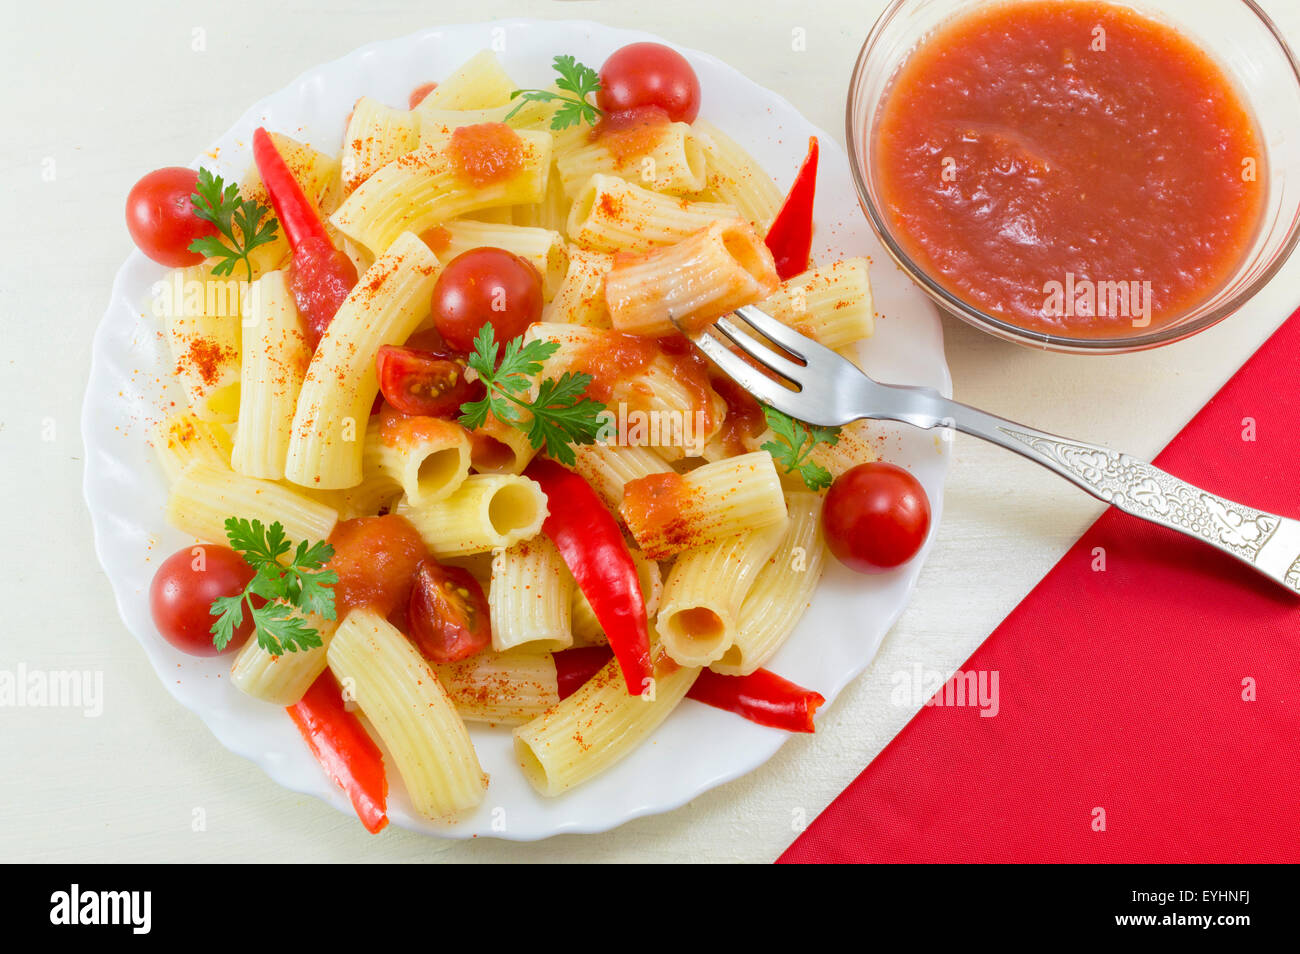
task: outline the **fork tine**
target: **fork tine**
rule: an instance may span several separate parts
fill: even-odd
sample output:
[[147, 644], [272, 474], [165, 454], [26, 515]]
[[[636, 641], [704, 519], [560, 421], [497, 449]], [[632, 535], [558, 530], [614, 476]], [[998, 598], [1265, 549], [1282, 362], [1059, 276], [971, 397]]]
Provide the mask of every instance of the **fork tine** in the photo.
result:
[[734, 317], [740, 319], [764, 336], [808, 364], [818, 352], [835, 353], [752, 305], [745, 305], [733, 312]]
[[805, 370], [805, 366], [789, 360], [766, 344], [756, 339], [749, 333], [740, 329], [725, 317], [714, 323], [713, 328], [746, 353], [764, 365], [793, 382], [798, 383], [798, 375]]
[[758, 399], [788, 414], [793, 414], [791, 400], [798, 395], [770, 378], [728, 349], [722, 341], [707, 332], [693, 336], [693, 342], [725, 373]]

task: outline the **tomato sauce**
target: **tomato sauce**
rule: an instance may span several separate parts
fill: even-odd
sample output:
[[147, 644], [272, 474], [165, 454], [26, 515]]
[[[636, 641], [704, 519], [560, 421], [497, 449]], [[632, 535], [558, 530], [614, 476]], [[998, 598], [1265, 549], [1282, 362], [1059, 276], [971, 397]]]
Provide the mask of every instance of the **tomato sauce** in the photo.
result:
[[592, 342], [575, 350], [569, 364], [570, 370], [591, 375], [592, 380], [585, 391], [591, 398], [606, 404], [616, 399], [626, 400], [630, 404], [638, 404], [638, 397], [649, 398], [653, 395], [630, 392], [624, 385], [657, 359], [666, 361], [672, 378], [691, 395], [692, 412], [696, 414], [700, 429], [707, 436], [714, 428], [714, 400], [716, 393], [711, 384], [708, 363], [687, 339], [680, 335], [655, 338], [608, 331]]
[[[680, 475], [673, 472], [664, 472], [631, 480], [625, 485], [622, 514], [635, 539], [644, 545], [656, 541], [667, 554], [690, 546], [699, 528], [692, 518], [695, 489]], [[646, 550], [646, 555], [653, 559], [659, 558], [659, 553]]]
[[589, 133], [589, 141], [601, 143], [611, 154], [619, 168], [623, 168], [631, 161], [653, 151], [662, 139], [671, 122], [667, 113], [657, 106], [645, 106], [633, 109], [605, 114]]
[[503, 123], [485, 123], [455, 128], [448, 150], [456, 171], [480, 188], [511, 177], [522, 168], [525, 160], [525, 145], [523, 139], [511, 128]]
[[341, 620], [351, 609], [367, 606], [386, 616], [407, 605], [417, 566], [429, 553], [417, 531], [400, 515], [347, 519], [338, 523], [328, 539], [336, 551], [327, 566], [340, 576], [334, 588], [337, 617]]
[[958, 298], [1030, 331], [1084, 338], [1147, 333], [1208, 298], [1229, 279], [1254, 238], [1265, 196], [1263, 143], [1253, 118], [1228, 78], [1211, 57], [1176, 30], [1122, 7], [1094, 0], [1030, 1], [989, 6], [942, 27], [910, 56], [887, 91], [874, 134], [873, 169], [894, 229], [905, 252]]

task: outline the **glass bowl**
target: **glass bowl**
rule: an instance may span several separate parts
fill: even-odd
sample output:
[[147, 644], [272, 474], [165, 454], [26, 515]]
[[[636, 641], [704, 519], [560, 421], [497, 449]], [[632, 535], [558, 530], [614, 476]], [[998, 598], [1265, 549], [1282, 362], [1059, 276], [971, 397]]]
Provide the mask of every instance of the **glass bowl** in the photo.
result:
[[1251, 108], [1265, 146], [1263, 170], [1267, 191], [1257, 235], [1233, 274], [1214, 294], [1152, 331], [1102, 338], [1075, 338], [1026, 329], [984, 311], [950, 292], [907, 254], [893, 233], [872, 173], [873, 132], [879, 108], [895, 74], [912, 51], [942, 24], [986, 4], [988, 0], [892, 0], [873, 26], [857, 58], [847, 99], [846, 132], [853, 176], [861, 205], [872, 227], [894, 260], [942, 309], [995, 336], [1038, 349], [1091, 354], [1139, 351], [1181, 340], [1214, 325], [1238, 310], [1280, 270], [1300, 239], [1300, 67], [1277, 26], [1254, 0], [1144, 0], [1138, 3], [1109, 0], [1175, 27], [1214, 57]]

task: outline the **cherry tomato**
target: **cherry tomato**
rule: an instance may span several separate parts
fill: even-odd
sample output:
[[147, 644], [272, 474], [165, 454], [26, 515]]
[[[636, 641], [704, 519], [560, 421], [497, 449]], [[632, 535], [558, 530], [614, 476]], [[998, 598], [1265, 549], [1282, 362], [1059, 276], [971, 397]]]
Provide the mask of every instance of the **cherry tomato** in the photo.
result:
[[376, 358], [380, 392], [389, 405], [403, 414], [450, 418], [458, 417], [462, 403], [479, 399], [484, 391], [482, 383], [466, 381], [464, 364], [445, 350], [385, 345], [380, 347]]
[[136, 183], [128, 194], [126, 206], [126, 223], [133, 241], [144, 254], [156, 262], [171, 267], [182, 267], [195, 265], [203, 261], [206, 256], [189, 250], [189, 245], [198, 238], [219, 234], [215, 225], [200, 218], [194, 212], [191, 196], [196, 190], [198, 172], [182, 167], [166, 167], [147, 174]]
[[351, 609], [370, 606], [385, 617], [407, 601], [416, 568], [427, 555], [427, 549], [416, 529], [400, 515], [386, 515], [345, 520], [337, 524], [329, 539], [335, 550], [328, 566], [340, 576], [334, 587], [336, 610], [339, 620]]
[[443, 565], [432, 559], [425, 559], [418, 567], [407, 610], [408, 636], [425, 657], [435, 663], [454, 662], [474, 655], [491, 644], [491, 630], [488, 603], [478, 582], [465, 568]]
[[599, 73], [601, 88], [596, 95], [597, 106], [609, 114], [653, 105], [664, 110], [673, 121], [692, 122], [698, 114], [701, 95], [698, 77], [686, 59], [670, 47], [652, 42], [636, 42], [618, 49], [606, 60]]
[[474, 339], [483, 325], [490, 323], [494, 329], [496, 342], [501, 343], [522, 335], [529, 325], [540, 319], [543, 305], [542, 280], [535, 267], [528, 261], [501, 248], [483, 247], [469, 250], [451, 260], [439, 275], [432, 296], [432, 311], [436, 327], [449, 347], [467, 353], [473, 350]]
[[336, 248], [327, 240], [309, 238], [303, 240], [294, 251], [289, 270], [289, 288], [313, 338], [313, 347], [317, 344], [343, 302], [357, 283], [358, 275], [355, 265], [347, 255]]
[[245, 606], [244, 619], [223, 651], [218, 651], [213, 642], [211, 628], [216, 619], [210, 612], [211, 605], [216, 598], [240, 594], [254, 575], [254, 571], [240, 555], [228, 547], [216, 545], [196, 545], [178, 551], [164, 561], [155, 573], [150, 590], [151, 613], [156, 626], [163, 637], [177, 649], [194, 656], [213, 656], [239, 648], [253, 630], [251, 615]]
[[877, 461], [856, 466], [839, 476], [834, 482], [825, 499], [823, 521], [829, 549], [843, 564], [858, 572], [875, 573], [895, 567], [913, 558], [921, 548], [929, 529], [931, 518], [930, 504], [923, 487], [911, 473], [895, 465]]
[[409, 109], [413, 110], [439, 85], [435, 82], [426, 82], [415, 87], [409, 95], [408, 104]]

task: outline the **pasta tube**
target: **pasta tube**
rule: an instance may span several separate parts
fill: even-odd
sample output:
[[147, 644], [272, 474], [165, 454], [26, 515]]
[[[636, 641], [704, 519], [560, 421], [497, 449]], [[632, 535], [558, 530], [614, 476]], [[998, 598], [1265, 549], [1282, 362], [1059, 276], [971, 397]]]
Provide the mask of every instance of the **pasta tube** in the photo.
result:
[[453, 493], [469, 475], [470, 461], [470, 437], [463, 427], [454, 422], [432, 417], [396, 417], [383, 421], [379, 428], [380, 436], [377, 451], [378, 468], [401, 487], [411, 504], [418, 506], [444, 498]]
[[417, 121], [411, 112], [392, 108], [369, 97], [362, 96], [355, 104], [346, 129], [340, 163], [343, 194], [349, 194], [377, 170], [418, 146], [420, 141]]
[[635, 181], [640, 185], [655, 192], [681, 194], [698, 192], [706, 186], [706, 163], [705, 154], [687, 123], [676, 123], [645, 125], [624, 130], [614, 129], [592, 136], [576, 148], [556, 153], [556, 164], [565, 194], [573, 199], [593, 174], [608, 174]]
[[352, 697], [380, 737], [405, 785], [415, 810], [430, 819], [444, 818], [477, 806], [485, 795], [487, 782], [463, 722], [432, 669], [404, 635], [371, 609], [357, 609], [349, 613], [337, 630], [326, 652], [329, 668]]
[[686, 551], [679, 556], [668, 573], [656, 621], [664, 649], [673, 660], [684, 666], [704, 666], [720, 658], [735, 640], [742, 603], [762, 568], [778, 546], [785, 533], [785, 520], [759, 529], [744, 532], [707, 546]]
[[458, 662], [434, 665], [433, 669], [462, 718], [469, 721], [508, 725], [518, 725], [532, 720], [559, 702], [555, 663], [549, 653], [516, 652], [500, 653], [488, 651]]
[[308, 624], [321, 635], [322, 646], [276, 656], [269, 653], [259, 645], [255, 639], [250, 639], [237, 654], [231, 672], [231, 682], [241, 691], [255, 698], [281, 706], [289, 706], [298, 702], [326, 667], [326, 649], [340, 622], [313, 614], [307, 617]]
[[220, 424], [200, 419], [191, 412], [184, 411], [172, 415], [159, 422], [155, 431], [155, 448], [158, 453], [160, 463], [169, 482], [175, 482], [191, 463], [198, 461], [220, 468], [229, 466], [232, 450], [229, 436]]
[[436, 557], [443, 558], [488, 551], [509, 546], [521, 540], [529, 539], [539, 532], [547, 514], [547, 503], [545, 495], [535, 481], [516, 475], [470, 475], [452, 495], [430, 504], [417, 507], [404, 500], [396, 510], [409, 520]]
[[493, 649], [499, 652], [522, 646], [534, 651], [551, 651], [566, 648], [572, 644], [571, 609], [575, 582], [555, 544], [543, 535], [539, 534], [496, 552], [493, 557], [488, 600], [491, 623]]
[[803, 334], [832, 349], [839, 349], [871, 336], [874, 330], [874, 306], [866, 259], [854, 258], [814, 268], [789, 279], [759, 305], [762, 310]]
[[822, 497], [816, 493], [795, 492], [787, 495], [788, 523], [776, 549], [758, 571], [753, 584], [740, 607], [732, 643], [710, 667], [713, 671], [728, 675], [749, 675], [764, 665], [790, 635], [807, 608], [824, 570], [826, 554], [821, 524]]
[[327, 539], [338, 520], [338, 511], [305, 495], [273, 482], [239, 475], [228, 469], [200, 461], [190, 465], [172, 487], [166, 509], [166, 517], [173, 526], [202, 540], [213, 543], [226, 542], [225, 521], [232, 516], [260, 520], [267, 525], [279, 521], [291, 541], [318, 541]]
[[448, 145], [428, 141], [376, 171], [349, 196], [330, 219], [341, 233], [378, 256], [404, 232], [420, 233], [449, 220], [477, 210], [540, 201], [544, 196], [550, 165], [551, 136], [546, 132], [510, 131], [507, 126], [496, 126], [514, 139], [519, 161], [488, 181], [476, 182], [474, 178], [477, 152], [477, 137], [467, 136], [465, 150], [457, 150], [458, 136], [463, 132], [494, 127], [472, 126], [455, 131]]
[[740, 218], [724, 222], [716, 222], [677, 243], [636, 256], [619, 257], [605, 277], [605, 297], [614, 328], [624, 333], [660, 336], [700, 331], [727, 313], [772, 293], [779, 283], [772, 255], [752, 226]]
[[736, 211], [728, 205], [709, 202], [692, 202], [650, 191], [614, 176], [595, 173], [575, 196], [570, 212], [566, 230], [571, 240], [587, 248], [609, 252], [624, 250], [645, 251], [660, 245], [670, 245], [719, 220], [731, 220], [737, 217]]
[[759, 451], [700, 466], [682, 476], [675, 473], [653, 474], [627, 483], [621, 512], [635, 540], [648, 558], [661, 560], [685, 550], [702, 548], [737, 534], [783, 522], [786, 518], [786, 506], [778, 475], [770, 454]]
[[538, 717], [514, 730], [515, 754], [529, 782], [540, 794], [552, 797], [561, 794], [610, 768], [648, 738], [673, 711], [695, 682], [700, 670], [678, 666], [663, 656], [657, 664], [651, 685], [640, 695], [629, 695], [617, 660], [612, 660], [575, 692]]
[[284, 272], [273, 271], [265, 274], [256, 283], [249, 325], [244, 331], [239, 416], [231, 459], [232, 468], [243, 475], [276, 480], [283, 478], [294, 412], [312, 352]]
[[705, 190], [719, 200], [732, 206], [761, 233], [765, 232], [775, 218], [782, 201], [782, 196], [774, 181], [745, 150], [713, 124], [697, 119], [693, 126], [695, 136], [706, 157], [707, 167]]
[[381, 258], [363, 274], [334, 317], [321, 340], [307, 370], [294, 417], [285, 467], [285, 478], [300, 485], [326, 489], [353, 487], [362, 481], [363, 444], [370, 411], [378, 390], [376, 356], [382, 344], [402, 344], [427, 314], [439, 264], [432, 252], [414, 234], [403, 234]]

